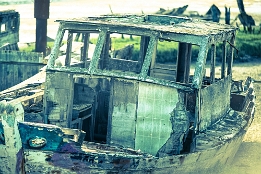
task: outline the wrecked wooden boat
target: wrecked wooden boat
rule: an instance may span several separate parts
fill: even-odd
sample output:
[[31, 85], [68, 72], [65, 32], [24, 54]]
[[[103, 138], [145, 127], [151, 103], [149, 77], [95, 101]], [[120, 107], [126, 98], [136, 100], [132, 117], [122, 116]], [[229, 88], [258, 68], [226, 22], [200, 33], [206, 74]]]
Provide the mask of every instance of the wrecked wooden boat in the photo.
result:
[[[0, 127], [1, 137], [0, 151], [6, 153], [1, 153], [0, 171], [4, 173], [60, 173], [194, 173], [216, 173], [231, 162], [254, 116], [254, 92], [251, 77], [244, 81], [232, 81], [232, 75], [233, 53], [236, 28], [226, 25], [187, 18], [159, 15], [123, 15], [121, 16], [102, 16], [58, 21], [60, 24], [55, 42], [45, 70], [26, 83], [0, 93], [2, 101], [0, 107], [1, 123]], [[133, 46], [138, 47], [139, 53], [137, 57], [129, 60], [111, 56], [110, 51], [113, 44], [111, 38], [116, 34], [124, 34], [139, 38], [139, 42]], [[167, 43], [178, 44], [178, 53], [172, 57], [176, 64], [159, 64], [158, 45]], [[83, 41], [78, 54], [72, 51], [74, 35], [83, 34]], [[96, 46], [92, 57], [89, 57], [90, 38], [97, 37]], [[191, 65], [192, 50], [198, 48], [195, 67]], [[64, 40], [64, 35], [67, 41], [65, 54], [61, 55], [60, 48]], [[216, 58], [216, 51], [222, 51], [222, 63], [218, 65]], [[64, 64], [56, 63], [59, 56], [64, 56]], [[210, 61], [206, 61], [209, 52]], [[72, 63], [71, 59], [80, 60]], [[34, 121], [36, 116], [38, 121]]]
[[7, 10], [5, 11], [0, 11], [0, 15], [1, 19], [0, 24], [1, 25], [0, 32], [0, 36], [1, 40], [0, 41], [0, 51], [3, 50], [19, 50], [17, 43], [18, 41], [19, 43], [19, 35], [20, 21], [20, 17], [19, 13], [13, 10]]

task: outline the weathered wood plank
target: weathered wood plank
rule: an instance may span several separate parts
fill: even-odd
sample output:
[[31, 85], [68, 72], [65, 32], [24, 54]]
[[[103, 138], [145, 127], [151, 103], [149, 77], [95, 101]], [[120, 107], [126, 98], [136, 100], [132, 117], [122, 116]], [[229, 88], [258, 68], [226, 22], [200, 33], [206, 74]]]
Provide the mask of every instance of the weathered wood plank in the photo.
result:
[[53, 73], [47, 73], [46, 76], [45, 89], [44, 104], [45, 108], [47, 108], [44, 112], [45, 117], [49, 117], [44, 119], [46, 120], [49, 119], [50, 123], [53, 124], [64, 127], [70, 127], [72, 119], [73, 96], [74, 92], [74, 79], [72, 74], [68, 74], [63, 72], [57, 72]]
[[43, 53], [27, 52], [12, 51], [7, 50], [3, 51], [0, 51], [0, 83], [1, 81], [0, 91], [1, 91], [17, 84], [21, 82], [38, 73], [39, 71], [44, 65], [42, 62], [43, 60]]
[[215, 82], [215, 74], [216, 60], [216, 45], [212, 44], [211, 47], [211, 63], [210, 78], [210, 82], [211, 84]]
[[18, 174], [22, 173], [23, 154], [22, 153], [22, 144], [18, 129], [18, 123], [19, 121], [23, 121], [23, 114], [24, 114], [22, 105], [19, 103], [14, 103], [0, 102], [0, 117], [4, 134], [4, 144], [0, 144], [0, 152], [1, 150], [0, 157], [1, 161], [0, 166], [0, 173], [14, 173]]

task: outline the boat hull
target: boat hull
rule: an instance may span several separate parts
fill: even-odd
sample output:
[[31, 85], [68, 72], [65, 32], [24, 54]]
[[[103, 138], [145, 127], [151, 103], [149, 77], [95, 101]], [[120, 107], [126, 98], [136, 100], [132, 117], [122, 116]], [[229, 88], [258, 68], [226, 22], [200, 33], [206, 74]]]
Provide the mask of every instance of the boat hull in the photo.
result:
[[137, 174], [150, 173], [168, 174], [171, 173], [175, 174], [182, 173], [219, 173], [223, 170], [224, 166], [229, 165], [232, 161], [252, 120], [253, 117], [249, 117], [240, 115], [236, 112], [231, 111], [226, 117], [206, 132], [199, 134], [197, 140], [197, 148], [196, 152], [187, 154], [168, 156], [159, 158], [146, 154], [144, 154], [127, 149], [94, 143], [84, 143], [81, 147], [81, 153], [62, 153], [46, 151], [37, 151], [30, 149], [25, 150], [25, 170], [29, 173], [48, 173], [58, 171], [61, 173], [133, 173]]

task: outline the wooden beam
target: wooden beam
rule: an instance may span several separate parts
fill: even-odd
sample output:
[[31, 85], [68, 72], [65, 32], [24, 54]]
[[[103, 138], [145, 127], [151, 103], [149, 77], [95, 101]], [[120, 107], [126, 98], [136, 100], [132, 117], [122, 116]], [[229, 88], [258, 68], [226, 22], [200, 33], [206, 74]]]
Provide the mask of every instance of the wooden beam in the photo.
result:
[[201, 42], [201, 43], [198, 55], [196, 66], [194, 73], [194, 75], [192, 85], [193, 88], [200, 89], [202, 85], [203, 78], [205, 70], [206, 63], [206, 59], [208, 51], [208, 39], [203, 39]]
[[102, 52], [100, 59], [101, 59], [99, 66], [100, 69], [105, 69], [107, 67], [109, 59], [109, 51], [111, 48], [110, 49], [111, 45], [111, 40], [110, 35], [108, 32], [106, 35], [105, 42], [103, 47]]
[[58, 56], [60, 48], [62, 41], [63, 35], [64, 37], [64, 31], [66, 30], [62, 29], [64, 27], [62, 26], [64, 25], [60, 24], [56, 37], [53, 48], [51, 52], [50, 57], [47, 64], [47, 69], [49, 68], [53, 68], [55, 64], [55, 60]]
[[147, 77], [149, 69], [150, 69], [150, 67], [152, 59], [155, 59], [156, 54], [156, 50], [158, 41], [158, 39], [155, 35], [154, 37], [151, 37], [149, 43], [146, 53], [145, 59], [143, 64], [139, 78], [144, 79]]
[[70, 67], [71, 57], [72, 48], [73, 34], [72, 32], [68, 32], [67, 44], [66, 53], [65, 66]]
[[187, 83], [189, 82], [190, 69], [191, 57], [191, 51], [192, 45], [187, 43], [182, 43], [180, 42], [179, 44], [177, 60], [177, 67], [176, 78], [176, 82]]
[[229, 48], [227, 61], [228, 61], [227, 76], [228, 75], [232, 74], [232, 70], [233, 58], [233, 51], [234, 53], [233, 48], [234, 50], [233, 46], [235, 42], [235, 36], [231, 38], [230, 42], [231, 46], [230, 44]]
[[[140, 65], [139, 67], [140, 69], [144, 61], [146, 53], [150, 39], [150, 37], [146, 36], [141, 36], [140, 46], [140, 50], [138, 60], [138, 65]], [[151, 67], [154, 67], [154, 63], [152, 60], [152, 64]]]
[[70, 127], [72, 119], [73, 100], [74, 94], [74, 79], [72, 74], [64, 72], [47, 72], [46, 75], [45, 90], [44, 101], [43, 103], [44, 107], [44, 111], [45, 121], [49, 122], [52, 124], [57, 125], [63, 127]]
[[225, 78], [226, 76], [226, 57], [227, 53], [226, 48], [226, 41], [223, 41], [222, 48], [222, 58], [221, 73], [221, 78]]
[[215, 82], [215, 72], [216, 58], [216, 45], [212, 44], [211, 47], [211, 61], [210, 76], [210, 82], [211, 84]]
[[105, 41], [107, 33], [107, 30], [102, 30], [99, 35], [96, 46], [94, 52], [91, 63], [89, 67], [88, 72], [91, 74], [98, 68], [99, 60]]
[[84, 41], [83, 40], [84, 44], [82, 55], [81, 60], [82, 61], [84, 62], [84, 67], [82, 68], [87, 68], [87, 64], [86, 63], [88, 55], [89, 45], [90, 34], [88, 33], [84, 33], [83, 35], [84, 39], [83, 37]]

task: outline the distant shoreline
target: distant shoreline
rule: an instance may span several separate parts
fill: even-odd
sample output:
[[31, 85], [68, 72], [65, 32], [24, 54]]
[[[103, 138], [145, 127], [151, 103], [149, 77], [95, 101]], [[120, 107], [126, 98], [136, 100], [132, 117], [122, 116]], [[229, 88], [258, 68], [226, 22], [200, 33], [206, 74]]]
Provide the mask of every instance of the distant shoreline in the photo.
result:
[[[178, 1], [174, 3], [170, 0], [150, 0], [150, 3], [148, 3], [144, 0], [124, 1], [122, 4], [122, 0], [50, 0], [50, 15], [48, 21], [47, 32], [47, 36], [51, 38], [55, 38], [56, 36], [59, 24], [54, 21], [61, 19], [75, 18], [91, 16], [95, 16], [103, 14], [110, 14], [111, 12], [109, 6], [110, 5], [112, 9], [113, 13], [122, 14], [126, 13], [139, 14], [143, 12], [146, 14], [151, 14], [159, 10], [159, 8], [163, 8], [168, 9], [180, 7], [189, 4], [187, 11], [197, 11], [200, 15], [204, 15], [209, 9], [212, 4], [216, 4], [219, 8], [221, 12], [222, 23], [225, 16], [224, 14], [225, 8], [224, 9], [225, 2], [229, 8], [231, 6], [231, 23], [239, 12], [239, 11], [235, 0], [203, 0], [196, 1], [188, 0]], [[8, 10], [12, 9], [20, 13], [20, 34], [19, 41], [22, 43], [28, 43], [35, 42], [35, 34], [36, 20], [34, 17], [34, 0], [0, 0], [0, 11], [4, 10]], [[258, 10], [261, 9], [261, 2], [254, 0], [245, 0], [245, 9], [247, 13], [253, 17], [258, 27], [261, 22], [261, 12]]]
[[[1, 0], [0, 5], [7, 5], [22, 4], [33, 4], [34, 2], [34, 0], [5, 0], [7, 1], [2, 1]], [[66, 1], [68, 0], [50, 0], [50, 2], [57, 2]]]

